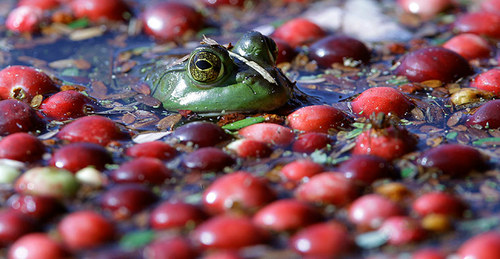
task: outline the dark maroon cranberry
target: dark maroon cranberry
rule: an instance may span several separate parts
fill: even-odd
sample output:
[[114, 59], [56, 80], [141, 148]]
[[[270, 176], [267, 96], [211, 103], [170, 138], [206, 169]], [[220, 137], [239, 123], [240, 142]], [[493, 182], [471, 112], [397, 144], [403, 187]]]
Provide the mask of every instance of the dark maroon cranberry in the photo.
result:
[[376, 180], [381, 178], [388, 177], [395, 175], [394, 169], [389, 162], [385, 159], [381, 157], [372, 155], [354, 155], [349, 159], [341, 164], [336, 171], [342, 172], [348, 179], [352, 179], [361, 183], [368, 185], [372, 183]]
[[292, 146], [292, 150], [296, 152], [307, 153], [311, 153], [317, 150], [320, 150], [324, 148], [329, 144], [331, 143], [331, 139], [330, 139], [329, 135], [323, 133], [309, 132], [311, 133], [306, 133], [299, 136]]
[[202, 1], [206, 6], [213, 7], [230, 6], [239, 7], [243, 7], [245, 3], [248, 0], [202, 0]]
[[74, 0], [69, 3], [73, 13], [76, 17], [81, 18], [85, 17], [94, 22], [108, 19], [117, 21], [124, 20], [128, 17], [127, 13], [129, 12], [129, 8], [126, 3], [122, 0], [109, 0], [105, 1], [95, 0]]
[[44, 100], [40, 106], [40, 110], [51, 119], [60, 120], [60, 121], [64, 120], [73, 119], [87, 115], [95, 110], [95, 106], [91, 99], [83, 94], [77, 91], [71, 90], [62, 91], [55, 94]]
[[500, 127], [500, 100], [491, 100], [482, 105], [469, 117], [466, 124], [470, 126], [475, 125], [479, 125], [485, 128], [492, 129], [496, 129]]
[[105, 169], [105, 165], [113, 163], [111, 156], [105, 148], [100, 145], [92, 143], [82, 142], [77, 143], [71, 143], [66, 145], [55, 151], [49, 163], [51, 165], [59, 168], [63, 168], [68, 170], [72, 172], [75, 172], [88, 166], [92, 166], [99, 170]]
[[175, 129], [171, 136], [179, 141], [184, 144], [188, 144], [189, 142], [200, 147], [214, 146], [223, 141], [229, 139], [229, 136], [225, 133], [223, 129], [216, 125], [212, 123], [206, 122], [192, 122]]
[[317, 62], [320, 67], [329, 68], [335, 63], [339, 63], [343, 64], [346, 60], [350, 59], [355, 62], [367, 63], [370, 59], [370, 51], [363, 42], [351, 37], [334, 35], [323, 38], [310, 46], [309, 57]]
[[347, 252], [352, 245], [352, 241], [349, 235], [347, 228], [343, 225], [337, 222], [328, 222], [324, 223], [320, 223], [306, 227], [291, 237], [290, 242], [290, 247], [297, 252], [304, 256], [315, 256], [329, 258], [338, 257]]
[[44, 124], [39, 118], [35, 111], [28, 104], [15, 100], [0, 100], [0, 135], [6, 136], [7, 135], [18, 132], [28, 132], [43, 128]]
[[420, 82], [428, 80], [439, 80], [445, 82], [451, 82], [472, 73], [472, 70], [467, 60], [455, 52], [441, 47], [429, 47], [414, 51], [408, 54], [402, 59], [400, 64], [394, 72], [398, 75], [406, 76], [411, 81], [416, 82]]
[[145, 157], [141, 157], [124, 163], [117, 169], [111, 172], [110, 176], [113, 181], [120, 183], [138, 183], [157, 184], [161, 184], [165, 182], [165, 180], [169, 178], [171, 174], [171, 170], [167, 168], [161, 160], [154, 158]]
[[201, 222], [206, 218], [206, 214], [198, 207], [194, 205], [186, 203], [178, 202], [168, 202], [168, 201], [160, 204], [151, 212], [149, 222], [152, 228], [157, 230], [173, 228], [180, 227], [180, 228], [188, 226], [191, 224], [197, 224]]
[[13, 243], [15, 241], [20, 237], [26, 234], [35, 230], [35, 225], [31, 218], [26, 215], [21, 213], [14, 210], [2, 210], [0, 213], [0, 247], [4, 247], [9, 244]]
[[197, 258], [198, 252], [190, 243], [187, 239], [180, 237], [167, 237], [158, 239], [147, 245], [144, 250], [144, 254], [145, 258], [152, 259], [161, 259], [165, 258], [180, 259], [193, 259]]
[[292, 231], [317, 222], [321, 219], [321, 214], [313, 207], [306, 203], [293, 199], [282, 199], [271, 203], [261, 209], [254, 215], [253, 220], [256, 225], [266, 229], [269, 229], [275, 231]]
[[206, 148], [201, 148], [191, 153], [186, 155], [183, 160], [183, 164], [186, 168], [194, 170], [209, 171], [221, 171], [224, 167], [232, 165], [234, 163], [234, 159], [220, 149], [212, 147], [204, 147]]
[[7, 202], [8, 206], [12, 209], [33, 217], [37, 219], [43, 219], [51, 217], [60, 212], [64, 210], [63, 206], [56, 198], [44, 196], [33, 195], [15, 194], [9, 198]]
[[45, 147], [43, 143], [35, 137], [29, 134], [22, 132], [9, 135], [4, 138], [0, 140], [0, 158], [10, 159], [25, 162], [31, 162], [39, 160], [45, 152]]
[[157, 200], [157, 196], [146, 186], [139, 184], [120, 184], [108, 189], [101, 197], [100, 203], [102, 208], [112, 213], [115, 219], [123, 219], [128, 218], [134, 214], [144, 209], [155, 202]]
[[281, 39], [275, 38], [273, 38], [276, 44], [278, 49], [278, 53], [276, 63], [279, 64], [285, 62], [290, 62], [294, 59], [297, 54], [297, 53], [294, 48], [290, 46], [287, 42]]
[[56, 136], [60, 139], [67, 140], [71, 142], [90, 142], [102, 145], [106, 145], [110, 142], [116, 140], [124, 139], [126, 136], [113, 121], [105, 117], [97, 115], [92, 115], [79, 118], [63, 127], [60, 132]]
[[150, 157], [159, 159], [164, 160], [170, 160], [176, 156], [176, 151], [173, 147], [166, 143], [161, 141], [153, 141], [149, 142], [137, 144], [131, 147], [126, 150], [126, 155], [137, 158], [138, 157]]
[[484, 170], [486, 167], [486, 162], [481, 153], [472, 147], [458, 144], [443, 144], [425, 151], [419, 159], [419, 163], [423, 166], [429, 168], [435, 168], [441, 171], [443, 174], [455, 177], [465, 176], [466, 175], [473, 170], [478, 171]]

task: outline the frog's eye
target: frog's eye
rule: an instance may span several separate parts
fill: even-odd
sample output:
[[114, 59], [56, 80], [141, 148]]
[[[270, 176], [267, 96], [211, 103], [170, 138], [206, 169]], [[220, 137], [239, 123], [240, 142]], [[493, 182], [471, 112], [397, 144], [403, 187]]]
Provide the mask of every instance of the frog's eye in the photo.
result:
[[206, 83], [208, 84], [217, 81], [223, 75], [224, 71], [224, 67], [220, 57], [214, 53], [209, 51], [198, 51], [191, 57], [189, 63], [188, 67], [190, 75], [195, 80], [201, 83]]

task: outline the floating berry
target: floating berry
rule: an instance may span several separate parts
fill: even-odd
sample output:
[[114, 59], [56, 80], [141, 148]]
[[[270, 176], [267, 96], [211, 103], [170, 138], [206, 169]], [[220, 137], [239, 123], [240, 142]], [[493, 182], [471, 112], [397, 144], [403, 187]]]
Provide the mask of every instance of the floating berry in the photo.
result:
[[63, 205], [56, 199], [52, 197], [33, 195], [15, 194], [10, 197], [7, 201], [7, 205], [12, 209], [37, 219], [46, 219], [54, 215], [63, 211]]
[[337, 222], [331, 222], [320, 223], [306, 227], [292, 236], [289, 242], [289, 246], [294, 250], [304, 256], [332, 258], [333, 257], [340, 257], [348, 251], [352, 245], [352, 241], [349, 235], [347, 228], [343, 225]]
[[385, 159], [381, 157], [372, 155], [353, 155], [346, 161], [342, 162], [339, 166], [337, 170], [343, 173], [346, 178], [351, 179], [355, 181], [363, 184], [368, 185], [372, 183], [376, 180], [381, 178], [390, 177], [395, 175], [394, 170], [390, 163]]
[[446, 259], [447, 257], [444, 253], [437, 249], [431, 248], [423, 248], [425, 249], [421, 249], [413, 253], [411, 259]]
[[142, 183], [155, 185], [159, 185], [164, 183], [171, 176], [172, 172], [165, 165], [161, 160], [154, 158], [144, 157], [140, 157], [132, 160], [121, 164], [119, 168], [111, 172], [110, 176], [113, 181], [119, 183]]
[[282, 199], [271, 203], [261, 209], [254, 215], [253, 220], [254, 223], [262, 228], [269, 229], [275, 231], [293, 231], [317, 222], [321, 219], [321, 214], [313, 207], [303, 202], [293, 199]]
[[284, 62], [290, 62], [294, 59], [297, 54], [297, 53], [294, 48], [289, 45], [286, 41], [277, 38], [273, 38], [273, 39], [276, 44], [278, 49], [278, 53], [276, 61], [276, 65]]
[[403, 117], [408, 114], [413, 106], [410, 100], [399, 90], [389, 87], [373, 87], [364, 91], [351, 102], [352, 110], [355, 115], [368, 118], [374, 114], [382, 113], [395, 115], [399, 117]]
[[475, 125], [479, 125], [485, 128], [490, 129], [495, 129], [500, 128], [500, 100], [492, 100], [487, 102], [482, 105], [469, 117], [466, 124], [470, 126]]
[[42, 94], [57, 92], [58, 88], [51, 78], [44, 73], [33, 68], [25, 66], [19, 66], [10, 66], [5, 68], [0, 71], [0, 97], [4, 99], [16, 99], [25, 102], [30, 102], [34, 96]]
[[8, 253], [8, 258], [11, 259], [63, 259], [68, 257], [67, 252], [63, 249], [62, 245], [44, 233], [31, 233], [23, 236], [19, 239], [9, 248]]
[[470, 33], [462, 33], [450, 39], [442, 45], [445, 48], [454, 51], [464, 57], [465, 59], [470, 60], [480, 58], [488, 58], [491, 54], [492, 50], [489, 44], [485, 39], [478, 35]]
[[206, 122], [193, 122], [182, 126], [176, 129], [171, 135], [172, 138], [178, 140], [180, 143], [187, 144], [191, 143], [199, 147], [203, 147], [214, 146], [230, 138], [229, 137], [222, 128], [212, 123]]
[[322, 133], [311, 132], [299, 135], [296, 141], [292, 145], [292, 149], [294, 152], [307, 153], [312, 153], [317, 150], [320, 150], [325, 148], [332, 143], [332, 140], [328, 134]]
[[471, 80], [470, 85], [472, 87], [491, 92], [497, 96], [497, 97], [500, 96], [500, 69], [494, 68], [489, 70], [478, 75]]
[[458, 255], [460, 259], [474, 258], [489, 259], [500, 258], [500, 233], [495, 231], [491, 231], [479, 234], [469, 239], [459, 247], [458, 251]]
[[134, 145], [126, 150], [126, 155], [136, 158], [141, 157], [150, 157], [159, 159], [164, 160], [169, 160], [175, 157], [177, 152], [173, 147], [166, 143], [161, 141], [150, 141], [152, 142], [147, 142]]
[[128, 218], [152, 204], [157, 200], [157, 196], [146, 186], [139, 184], [120, 184], [108, 189], [101, 197], [100, 203], [102, 208], [112, 213], [114, 219], [124, 219]]
[[349, 60], [352, 61], [349, 65], [355, 65], [359, 63], [365, 63], [369, 62], [371, 54], [369, 50], [364, 43], [354, 38], [347, 36], [332, 35], [324, 38], [311, 45], [309, 49], [309, 56], [312, 60], [316, 61], [319, 66], [323, 68], [331, 68], [334, 63], [338, 63], [343, 64]]
[[169, 258], [176, 259], [193, 259], [197, 258], [198, 252], [190, 243], [187, 239], [180, 237], [164, 237], [158, 239], [147, 245], [144, 249], [144, 258], [153, 259]]
[[96, 0], [73, 0], [70, 4], [72, 10], [75, 17], [80, 18], [87, 18], [92, 21], [96, 22], [106, 20], [114, 20], [118, 21], [130, 19], [130, 13], [129, 8], [124, 1], [120, 0], [108, 0], [104, 1]]
[[15, 210], [4, 209], [0, 211], [0, 247], [4, 247], [12, 243], [22, 236], [30, 232], [36, 230], [34, 221], [30, 217]]
[[40, 119], [35, 111], [30, 106], [25, 103], [15, 100], [0, 100], [0, 135], [6, 136], [7, 135], [18, 132], [28, 132], [37, 130], [41, 129], [45, 126], [44, 122]]
[[92, 211], [78, 211], [66, 215], [59, 223], [57, 227], [58, 231], [62, 238], [63, 243], [72, 250], [81, 250], [95, 248], [113, 239], [115, 232], [113, 224], [103, 216], [96, 212]]
[[452, 82], [473, 72], [467, 60], [455, 52], [442, 47], [427, 47], [411, 52], [402, 58], [399, 66], [395, 69], [395, 74], [405, 76], [412, 82], [420, 82], [430, 80], [439, 80], [443, 82]]
[[99, 144], [104, 146], [112, 141], [124, 139], [126, 136], [113, 121], [105, 117], [97, 115], [92, 115], [79, 118], [64, 126], [56, 136], [60, 139], [72, 142], [89, 142]]
[[340, 207], [346, 205], [356, 197], [358, 193], [357, 187], [353, 182], [346, 178], [345, 178], [343, 174], [335, 172], [322, 172], [324, 173], [317, 174], [311, 177], [308, 182], [302, 183], [295, 191], [295, 195], [299, 200], [316, 203], [331, 204]]
[[489, 37], [496, 38], [500, 38], [500, 14], [486, 11], [480, 11], [482, 12], [467, 13], [457, 18], [457, 19], [453, 25], [453, 28], [457, 31], [463, 33], [471, 33], [479, 35], [483, 35]]
[[58, 7], [60, 4], [60, 0], [21, 0], [18, 2], [18, 6], [30, 6], [37, 7], [43, 10], [49, 10]]
[[243, 7], [246, 1], [249, 1], [247, 0], [202, 0], [203, 4], [210, 7], [233, 6], [236, 7]]
[[465, 209], [464, 204], [456, 197], [450, 194], [442, 192], [431, 192], [423, 195], [419, 197], [413, 202], [412, 206], [413, 210], [421, 216], [425, 216], [429, 214], [440, 214], [450, 216], [460, 217], [463, 213]]
[[59, 120], [59, 121], [78, 118], [93, 113], [96, 107], [92, 100], [78, 91], [70, 90], [62, 91], [55, 94], [44, 100], [40, 106], [40, 110], [51, 119]]
[[286, 42], [291, 46], [295, 48], [304, 45], [308, 45], [324, 37], [326, 33], [323, 29], [316, 24], [306, 19], [302, 18], [295, 18], [285, 23], [276, 29], [272, 36], [273, 38], [277, 38], [282, 40]]
[[480, 2], [481, 9], [484, 11], [491, 12], [500, 13], [500, 1], [496, 0], [485, 0]]
[[481, 153], [472, 147], [458, 144], [443, 144], [425, 151], [418, 160], [421, 165], [427, 168], [433, 168], [437, 169], [446, 175], [454, 177], [460, 177], [466, 175], [473, 170], [480, 171], [486, 168], [486, 162]]
[[21, 6], [17, 7], [9, 12], [8, 16], [5, 22], [5, 25], [8, 30], [20, 33], [31, 33], [39, 31], [41, 23], [43, 19], [43, 10], [38, 7], [34, 6], [28, 6], [24, 5], [26, 6]]
[[289, 163], [282, 168], [281, 171], [282, 174], [286, 179], [294, 181], [299, 181], [306, 177], [311, 177], [322, 172], [323, 172], [323, 166], [308, 159], [300, 159]]
[[149, 222], [152, 228], [156, 230], [175, 228], [189, 227], [193, 224], [198, 224], [205, 220], [206, 216], [202, 210], [196, 206], [191, 204], [179, 202], [171, 202], [167, 201], [160, 204], [152, 211], [150, 215]]
[[296, 130], [307, 132], [329, 133], [329, 131], [334, 131], [346, 128], [349, 128], [350, 120], [347, 115], [338, 109], [330, 106], [324, 105], [315, 105], [303, 107], [299, 109], [287, 116], [288, 123], [290, 127]]
[[5, 137], [0, 140], [0, 158], [10, 159], [25, 162], [33, 162], [41, 159], [43, 154], [45, 153], [45, 145], [39, 140], [35, 137], [27, 133], [21, 132], [9, 135]]
[[434, 17], [441, 12], [445, 10], [452, 5], [452, 0], [431, 0], [433, 1], [425, 0], [398, 0], [397, 2], [402, 9], [406, 12], [416, 14], [425, 19], [430, 19]]
[[420, 223], [416, 220], [406, 216], [392, 216], [384, 221], [379, 231], [386, 234], [388, 239], [388, 243], [392, 245], [402, 245], [422, 240], [426, 235], [425, 230], [421, 227]]
[[277, 124], [271, 123], [258, 123], [243, 128], [239, 130], [239, 134], [245, 138], [261, 141], [265, 143], [278, 146], [283, 147], [287, 146], [291, 144], [295, 136], [292, 130], [286, 127]]
[[80, 186], [74, 175], [70, 172], [64, 169], [49, 167], [36, 167], [31, 169], [30, 169], [21, 175], [22, 176], [16, 180], [15, 187], [16, 191], [22, 194], [46, 196], [61, 199], [73, 197], [76, 193]]
[[246, 158], [251, 158], [249, 157], [257, 158], [261, 158], [268, 157], [272, 153], [272, 149], [265, 143], [256, 140], [250, 139], [238, 139], [228, 144], [227, 148], [235, 152], [239, 157]]
[[384, 220], [392, 216], [401, 215], [403, 214], [403, 211], [397, 204], [385, 197], [377, 194], [368, 194], [358, 198], [353, 202], [349, 208], [348, 213], [348, 217], [351, 222], [357, 225], [357, 227], [363, 230], [367, 230], [376, 229], [381, 226]]
[[113, 162], [112, 157], [105, 148], [100, 145], [92, 143], [80, 142], [78, 143], [71, 143], [64, 146], [54, 152], [49, 162], [50, 165], [68, 170], [74, 173], [86, 167], [91, 166], [99, 170], [104, 170], [106, 164], [112, 164]]
[[183, 162], [184, 167], [192, 170], [207, 171], [220, 171], [224, 169], [224, 167], [232, 165], [235, 162], [233, 158], [220, 149], [213, 147], [205, 147], [194, 151], [190, 153], [184, 157]]

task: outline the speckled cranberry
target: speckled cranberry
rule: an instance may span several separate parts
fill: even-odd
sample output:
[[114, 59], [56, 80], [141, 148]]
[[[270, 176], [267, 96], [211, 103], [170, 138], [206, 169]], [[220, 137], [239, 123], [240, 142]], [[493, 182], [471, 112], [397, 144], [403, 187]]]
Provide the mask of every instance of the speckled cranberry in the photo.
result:
[[104, 1], [96, 0], [75, 0], [70, 3], [71, 9], [73, 13], [77, 18], [81, 18], [85, 17], [94, 22], [98, 21], [107, 20], [114, 20], [118, 21], [123, 20], [130, 18], [129, 8], [125, 2], [121, 0], [108, 0]]
[[426, 234], [425, 230], [421, 227], [420, 222], [415, 219], [405, 216], [392, 216], [384, 221], [379, 230], [381, 232], [387, 235], [388, 243], [392, 245], [403, 245], [419, 241], [425, 238]]
[[347, 252], [352, 246], [352, 240], [346, 227], [340, 223], [331, 221], [324, 223], [320, 223], [309, 226], [301, 230], [292, 236], [289, 242], [289, 246], [298, 253], [304, 256], [332, 258], [341, 256]]
[[234, 159], [229, 155], [220, 149], [213, 147], [205, 147], [194, 151], [186, 155], [183, 160], [182, 163], [185, 167], [191, 170], [208, 171], [220, 171], [224, 169], [224, 167], [232, 165], [234, 163]]
[[239, 171], [225, 175], [215, 180], [203, 193], [203, 204], [206, 211], [215, 214], [222, 213], [227, 211], [236, 210], [248, 211], [250, 212], [254, 211], [275, 199], [275, 194], [264, 179], [259, 178], [248, 172]]
[[64, 249], [60, 243], [51, 238], [48, 234], [42, 233], [31, 233], [23, 236], [19, 239], [9, 248], [8, 253], [8, 259], [63, 259], [68, 257], [68, 253]]
[[258, 123], [243, 128], [239, 130], [239, 134], [245, 138], [261, 141], [265, 143], [278, 146], [283, 147], [287, 146], [291, 144], [295, 136], [293, 132], [290, 128], [285, 127], [278, 124], [270, 123]]
[[427, 47], [411, 52], [403, 57], [399, 65], [395, 71], [396, 75], [406, 76], [411, 82], [420, 82], [428, 80], [439, 80], [443, 82], [452, 82], [462, 77], [469, 75], [472, 71], [472, 70], [467, 60], [455, 52], [442, 47]]
[[150, 259], [162, 259], [166, 258], [179, 259], [193, 259], [197, 258], [198, 252], [191, 244], [188, 240], [182, 237], [164, 237], [158, 239], [147, 245], [144, 249], [144, 257]]
[[356, 144], [351, 153], [358, 155], [365, 154], [378, 156], [390, 161], [398, 158], [412, 151], [416, 148], [417, 138], [404, 128], [391, 127], [381, 129], [377, 129], [371, 128], [362, 132], [356, 139]]
[[54, 152], [49, 162], [50, 165], [60, 168], [63, 168], [75, 173], [79, 170], [89, 166], [92, 166], [98, 170], [104, 170], [106, 164], [112, 164], [113, 162], [111, 155], [105, 148], [98, 144], [82, 142], [72, 143], [65, 145]]
[[216, 125], [212, 123], [206, 122], [192, 122], [175, 129], [175, 130], [171, 135], [171, 137], [177, 140], [181, 143], [186, 144], [191, 143], [199, 147], [203, 147], [214, 146], [224, 141], [229, 139], [229, 136], [225, 133], [223, 129]]
[[175, 157], [177, 152], [172, 146], [164, 142], [160, 141], [150, 141], [152, 142], [147, 142], [134, 145], [126, 150], [126, 155], [136, 158], [141, 157], [150, 157], [159, 159], [164, 160], [169, 160]]
[[72, 250], [81, 250], [94, 248], [113, 240], [115, 233], [115, 229], [113, 224], [103, 216], [97, 212], [88, 210], [89, 211], [77, 211], [66, 215], [59, 223], [57, 227], [58, 231], [62, 238], [63, 243]]
[[489, 70], [478, 75], [471, 80], [470, 85], [472, 87], [490, 92], [496, 95], [496, 96], [500, 96], [500, 69], [494, 68]]
[[150, 213], [149, 223], [152, 228], [157, 230], [175, 228], [179, 228], [188, 227], [200, 223], [205, 220], [206, 216], [205, 212], [201, 210], [198, 206], [186, 203], [165, 201], [156, 206], [154, 210]]
[[43, 10], [38, 7], [34, 6], [20, 6], [10, 11], [5, 22], [6, 28], [11, 31], [21, 33], [29, 33], [38, 32], [40, 28], [40, 25], [43, 19]]
[[5, 209], [0, 211], [0, 247], [4, 247], [12, 243], [22, 236], [28, 233], [36, 230], [36, 226], [34, 221], [26, 215], [14, 210]]
[[412, 204], [412, 208], [418, 215], [423, 216], [430, 214], [439, 214], [451, 216], [460, 217], [463, 213], [466, 207], [463, 202], [453, 195], [446, 193], [437, 191], [424, 194], [417, 198]]
[[7, 201], [7, 205], [12, 209], [37, 219], [46, 219], [59, 213], [64, 210], [63, 205], [56, 198], [44, 196], [35, 195], [13, 194]]
[[79, 118], [64, 126], [55, 137], [63, 140], [67, 140], [71, 142], [89, 142], [99, 144], [104, 146], [108, 144], [109, 142], [123, 139], [127, 137], [113, 121], [105, 117], [97, 115], [92, 115]]
[[295, 18], [288, 21], [276, 29], [272, 36], [273, 38], [277, 38], [287, 42], [290, 46], [294, 47], [298, 47], [304, 45], [308, 45], [324, 37], [326, 33], [323, 29], [316, 24], [306, 19], [302, 18]]
[[311, 160], [307, 159], [300, 159], [294, 161], [287, 164], [280, 170], [282, 174], [286, 179], [294, 181], [299, 181], [306, 177], [312, 177], [312, 176], [320, 173], [324, 170], [323, 166]]
[[90, 98], [81, 93], [77, 91], [71, 90], [62, 91], [55, 94], [44, 100], [40, 106], [40, 110], [48, 117], [52, 119], [61, 121], [71, 119], [82, 117], [93, 112], [96, 108], [96, 106]]
[[112, 171], [110, 175], [112, 180], [118, 183], [143, 183], [157, 185], [164, 183], [170, 177], [172, 173], [161, 160], [154, 158], [144, 157], [140, 157], [126, 162], [120, 165], [118, 169]]
[[488, 58], [491, 54], [492, 50], [488, 42], [482, 37], [478, 35], [470, 33], [463, 33], [453, 37], [443, 44], [443, 47], [454, 51], [462, 56], [466, 59], [469, 60], [481, 58]]
[[0, 97], [4, 99], [15, 99], [29, 103], [35, 95], [44, 94], [59, 91], [56, 85], [50, 77], [44, 73], [31, 67], [15, 65], [16, 66], [8, 66], [0, 71]]
[[472, 126], [480, 126], [484, 128], [491, 129], [496, 129], [500, 127], [500, 100], [492, 100], [485, 103], [478, 108], [467, 120], [467, 125]]
[[317, 174], [311, 177], [308, 182], [303, 183], [295, 190], [295, 196], [300, 200], [317, 203], [331, 204], [340, 207], [345, 205], [356, 198], [358, 192], [357, 187], [352, 181], [346, 178], [343, 174], [336, 172], [325, 172], [323, 173]]
[[443, 144], [425, 151], [418, 160], [421, 165], [427, 168], [434, 168], [440, 171], [444, 174], [454, 177], [459, 177], [467, 175], [470, 171], [483, 171], [486, 167], [486, 162], [481, 153], [472, 147], [458, 144]]
[[500, 38], [500, 14], [492, 12], [486, 11], [481, 11], [479, 12], [465, 13], [457, 18], [453, 25], [453, 29], [459, 32], [464, 33], [471, 33], [479, 35], [482, 35], [494, 38]]
[[356, 199], [351, 205], [348, 210], [348, 217], [351, 222], [357, 225], [358, 228], [363, 229], [375, 229], [381, 226], [384, 220], [392, 216], [402, 215], [403, 211], [397, 204], [385, 197], [377, 194], [367, 194]]
[[253, 222], [257, 225], [263, 228], [275, 231], [293, 231], [317, 222], [322, 218], [320, 213], [313, 207], [303, 202], [293, 199], [282, 199], [273, 202], [259, 210], [253, 217]]
[[352, 110], [355, 115], [368, 118], [374, 114], [382, 113], [395, 115], [401, 118], [406, 116], [412, 109], [413, 105], [409, 99], [399, 90], [389, 87], [373, 87], [364, 91], [351, 102]]
[[395, 175], [394, 169], [390, 163], [384, 158], [372, 155], [353, 155], [347, 160], [341, 163], [337, 169], [337, 171], [342, 172], [346, 178], [351, 179], [355, 181], [363, 184], [368, 185], [381, 178], [391, 177]]
[[351, 64], [355, 62], [364, 63], [368, 63], [371, 55], [370, 51], [362, 41], [348, 36], [333, 35], [324, 38], [316, 42], [310, 46], [309, 56], [312, 60], [316, 61], [319, 66], [323, 68], [330, 68], [335, 63], [343, 64], [348, 60], [354, 61]]
[[45, 152], [45, 145], [39, 140], [35, 137], [27, 133], [21, 132], [9, 135], [5, 137], [0, 140], [0, 158], [10, 159], [25, 162], [31, 162], [35, 161], [40, 160]]
[[100, 201], [101, 207], [105, 210], [111, 212], [115, 219], [125, 219], [130, 217], [136, 213], [141, 211], [156, 201], [157, 197], [150, 189], [150, 188], [140, 184], [121, 184], [112, 187], [102, 194]]
[[0, 100], [0, 135], [6, 136], [7, 135], [18, 132], [28, 132], [37, 130], [45, 127], [45, 123], [40, 119], [35, 111], [30, 106], [25, 103], [15, 100]]
[[500, 258], [500, 233], [496, 231], [487, 231], [489, 232], [482, 233], [472, 237], [462, 244], [458, 250], [458, 258], [463, 259], [474, 258], [489, 259]]
[[311, 132], [299, 135], [297, 139], [292, 143], [292, 149], [294, 152], [307, 153], [307, 154], [312, 153], [317, 150], [321, 150], [327, 147], [333, 142], [329, 134], [322, 133]]
[[290, 127], [296, 130], [307, 132], [329, 133], [329, 132], [338, 130], [348, 128], [350, 123], [350, 120], [347, 115], [338, 109], [331, 106], [323, 105], [314, 105], [300, 108], [287, 116], [288, 123]]

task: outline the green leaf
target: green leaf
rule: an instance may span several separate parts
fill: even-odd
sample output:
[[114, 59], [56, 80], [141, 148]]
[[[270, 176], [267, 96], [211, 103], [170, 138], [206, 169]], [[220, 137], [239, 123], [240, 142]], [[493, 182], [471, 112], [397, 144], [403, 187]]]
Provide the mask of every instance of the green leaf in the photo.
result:
[[73, 29], [85, 28], [86, 27], [89, 25], [89, 21], [86, 17], [79, 19], [72, 22], [68, 24], [68, 28], [69, 27]]
[[482, 145], [487, 143], [500, 144], [500, 137], [488, 137], [490, 138], [485, 138], [477, 140], [472, 143], [475, 145]]
[[359, 128], [357, 128], [351, 131], [346, 134], [346, 139], [351, 139], [356, 137], [360, 135], [363, 131], [363, 129]]
[[122, 237], [120, 241], [120, 246], [126, 249], [133, 249], [137, 248], [142, 247], [150, 243], [155, 237], [155, 232], [151, 230], [140, 230], [142, 231], [137, 231], [129, 233]]
[[77, 68], [67, 68], [62, 71], [61, 75], [65, 76], [69, 76], [74, 77], [79, 76], [80, 72], [79, 74], [79, 69]]
[[252, 117], [248, 118], [231, 123], [222, 126], [223, 129], [230, 130], [238, 130], [247, 126], [254, 125], [252, 124], [260, 123], [265, 121], [265, 118], [263, 117]]
[[457, 137], [458, 133], [456, 132], [450, 132], [445, 136], [447, 140], [448, 139], [455, 139]]
[[404, 167], [401, 171], [401, 176], [404, 178], [408, 178], [414, 175], [414, 169], [409, 167], [405, 168]]

